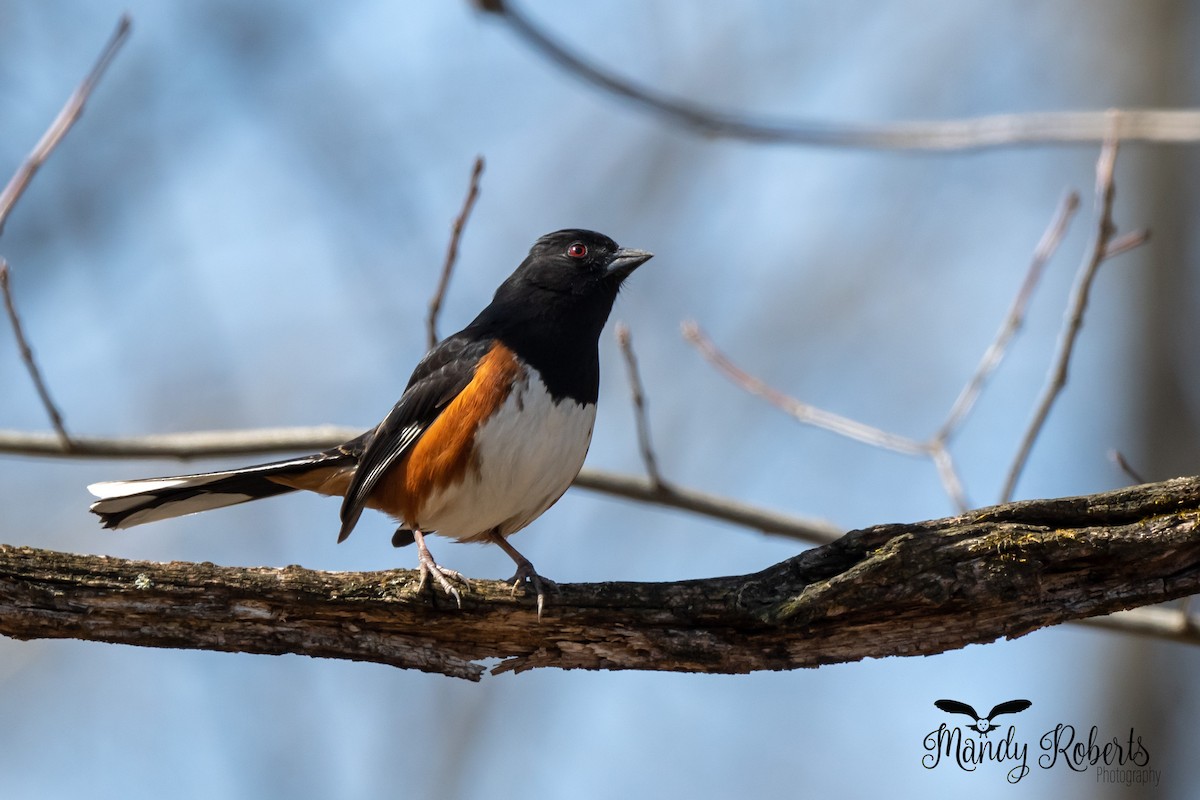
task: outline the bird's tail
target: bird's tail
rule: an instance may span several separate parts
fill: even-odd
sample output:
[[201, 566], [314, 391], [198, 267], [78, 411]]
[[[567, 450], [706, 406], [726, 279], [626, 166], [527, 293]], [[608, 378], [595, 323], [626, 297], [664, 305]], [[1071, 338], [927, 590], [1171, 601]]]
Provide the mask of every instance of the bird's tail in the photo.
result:
[[231, 470], [169, 477], [94, 483], [87, 489], [98, 498], [89, 509], [99, 516], [104, 527], [117, 529], [247, 502], [304, 488], [336, 495], [338, 486], [346, 481], [337, 479], [354, 463], [348, 454], [334, 450], [290, 460]]

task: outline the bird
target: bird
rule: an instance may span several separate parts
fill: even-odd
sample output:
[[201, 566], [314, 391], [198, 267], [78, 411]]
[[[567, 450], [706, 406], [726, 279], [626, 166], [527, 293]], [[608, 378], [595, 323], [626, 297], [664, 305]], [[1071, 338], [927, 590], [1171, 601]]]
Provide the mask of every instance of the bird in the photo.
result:
[[1019, 712], [1028, 708], [1033, 704], [1029, 701], [1022, 699], [1013, 700], [1000, 703], [993, 707], [986, 717], [980, 717], [972, 706], [962, 702], [948, 699], [936, 700], [934, 705], [945, 712], [963, 714], [974, 718], [976, 724], [965, 726], [985, 737], [995, 727], [992, 723], [992, 719], [999, 715]]
[[381, 510], [400, 524], [391, 540], [395, 547], [416, 543], [421, 591], [431, 576], [462, 608], [458, 584], [469, 589], [470, 581], [459, 572], [438, 565], [424, 539], [430, 532], [461, 541], [496, 544], [517, 564], [511, 589], [533, 588], [540, 619], [547, 589], [556, 587], [507, 541], [558, 501], [580, 471], [592, 438], [599, 384], [599, 338], [624, 281], [654, 254], [617, 245], [610, 237], [586, 229], [563, 229], [538, 238], [516, 270], [498, 287], [490, 303], [464, 328], [437, 343], [416, 366], [399, 400], [374, 429], [333, 448], [301, 457], [221, 471], [165, 477], [92, 483], [88, 488], [97, 499], [90, 507], [105, 528], [119, 529], [302, 490], [341, 497], [338, 543], [348, 538], [366, 507]]

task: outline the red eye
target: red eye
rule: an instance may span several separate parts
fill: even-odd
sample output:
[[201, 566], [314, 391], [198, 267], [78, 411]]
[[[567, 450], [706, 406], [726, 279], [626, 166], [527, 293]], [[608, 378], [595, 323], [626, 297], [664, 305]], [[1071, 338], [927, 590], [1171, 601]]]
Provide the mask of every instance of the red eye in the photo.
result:
[[568, 256], [577, 259], [581, 259], [587, 256], [588, 251], [586, 245], [580, 242], [574, 242], [567, 248], [566, 252]]

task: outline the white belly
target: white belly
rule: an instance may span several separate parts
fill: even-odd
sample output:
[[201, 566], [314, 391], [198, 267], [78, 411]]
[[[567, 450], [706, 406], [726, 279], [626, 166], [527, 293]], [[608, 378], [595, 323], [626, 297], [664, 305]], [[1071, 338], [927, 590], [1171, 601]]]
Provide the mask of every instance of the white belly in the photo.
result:
[[450, 486], [426, 500], [416, 523], [419, 529], [462, 540], [482, 537], [494, 528], [505, 537], [527, 526], [561, 497], [581, 469], [590, 443], [595, 416], [595, 404], [581, 404], [569, 399], [554, 402], [536, 372], [529, 368], [527, 380], [519, 382], [498, 412], [482, 425], [476, 435], [477, 468], [469, 468], [461, 482]]

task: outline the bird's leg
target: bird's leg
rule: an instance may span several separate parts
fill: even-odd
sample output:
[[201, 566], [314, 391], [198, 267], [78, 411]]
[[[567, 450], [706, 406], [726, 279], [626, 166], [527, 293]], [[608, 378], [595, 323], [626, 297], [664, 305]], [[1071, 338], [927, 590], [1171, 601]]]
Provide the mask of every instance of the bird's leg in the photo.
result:
[[517, 564], [517, 571], [509, 580], [513, 585], [512, 593], [515, 597], [516, 590], [528, 580], [536, 593], [538, 617], [541, 618], [544, 607], [546, 589], [553, 591], [557, 589], [557, 585], [549, 579], [539, 575], [531, 562], [518, 551], [503, 537], [494, 530], [488, 534], [488, 541], [498, 545]]
[[463, 584], [466, 588], [470, 589], [470, 581], [459, 572], [441, 567], [434, 560], [424, 541], [424, 535], [421, 531], [414, 528], [411, 533], [417, 546], [420, 575], [417, 593], [422, 591], [430, 574], [434, 576], [444, 591], [454, 597], [460, 610], [462, 606], [460, 592], [452, 585], [451, 580], [457, 581]]

